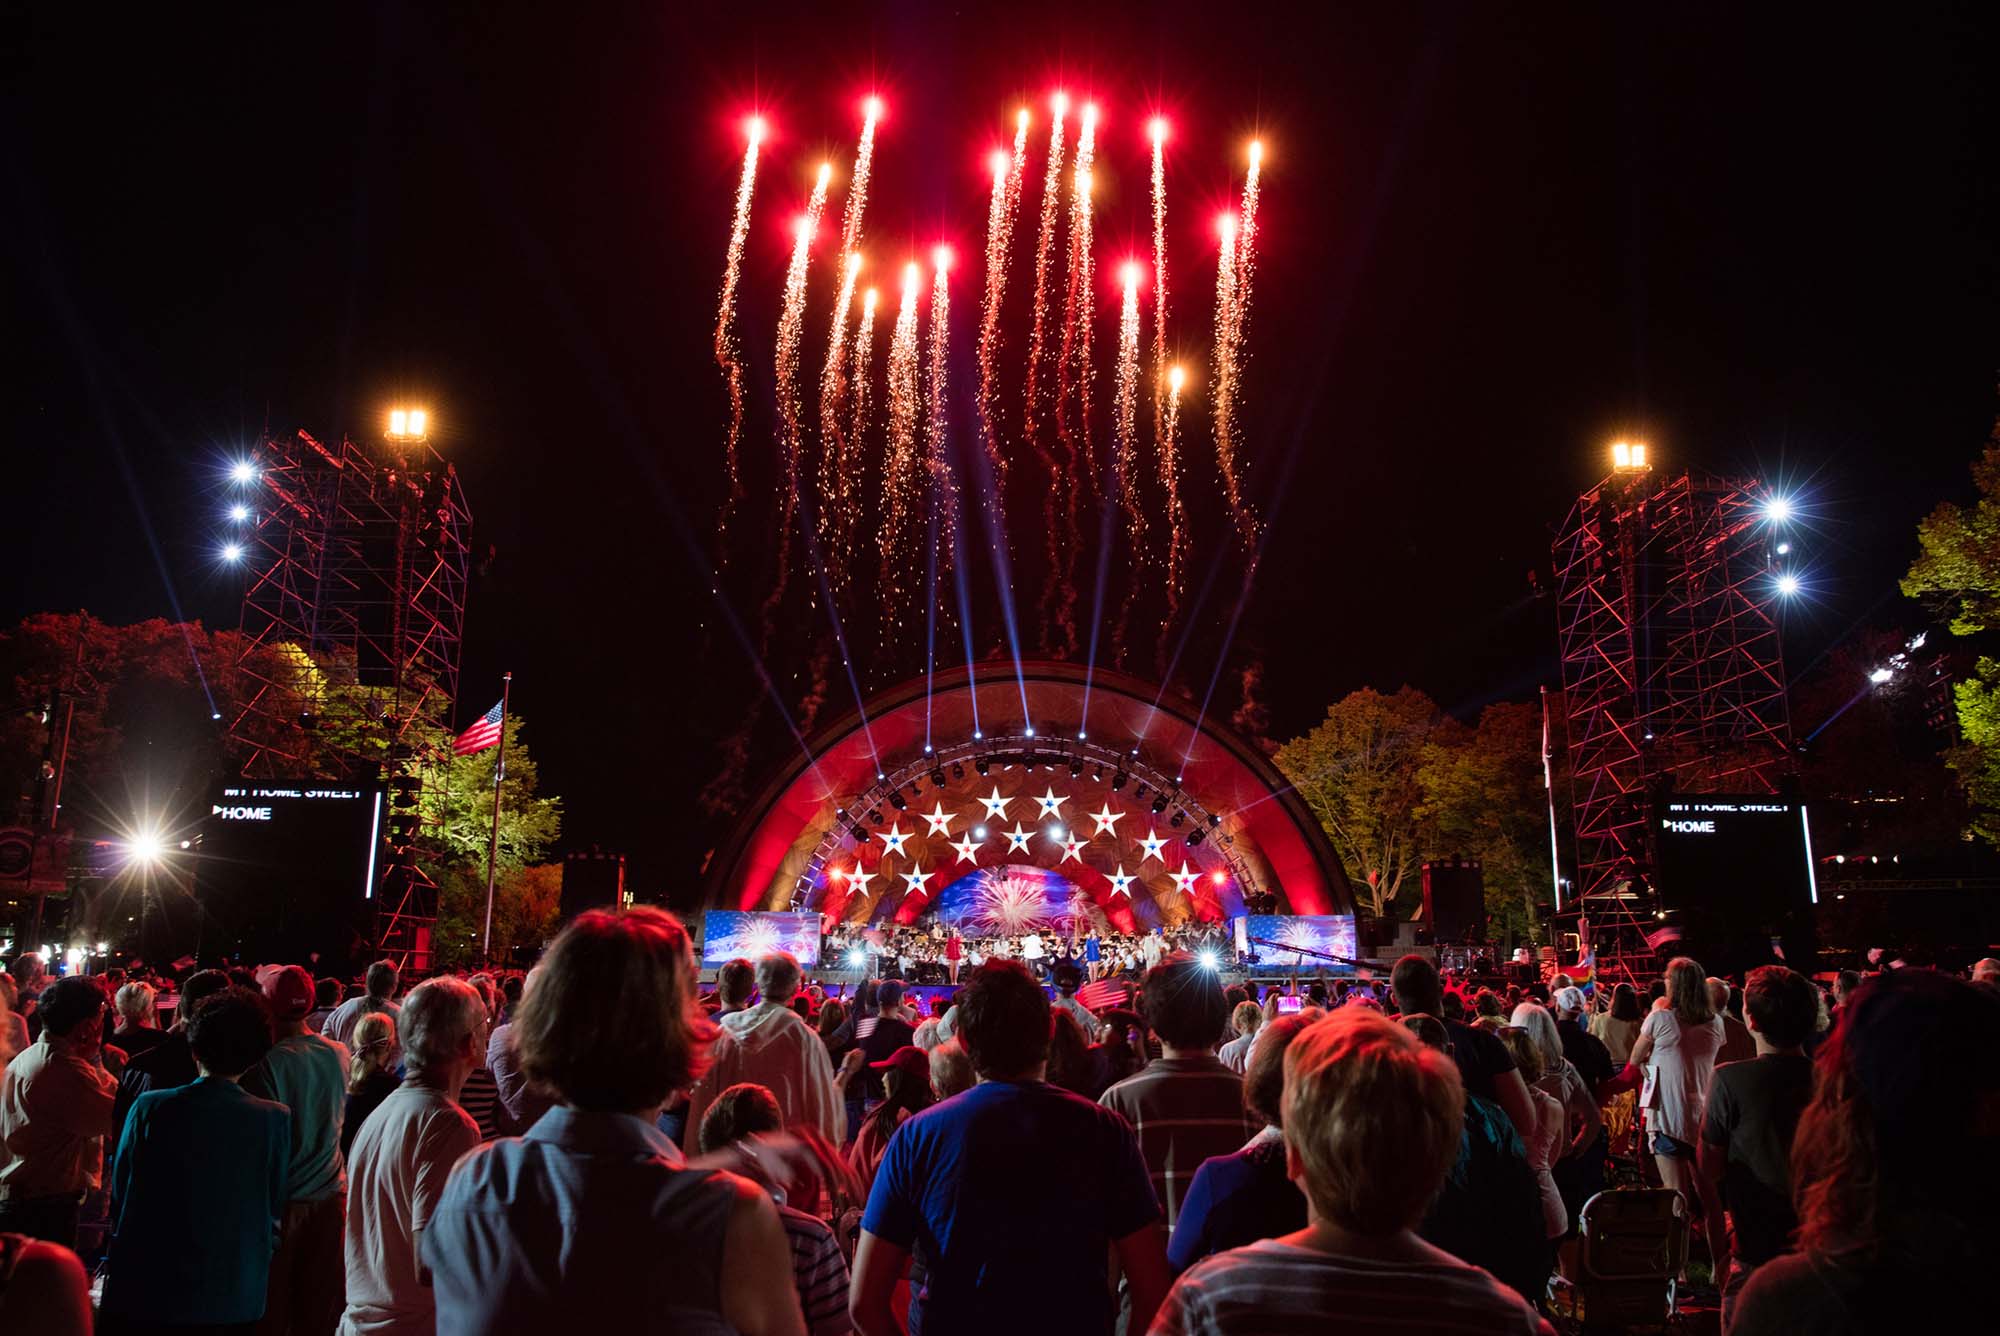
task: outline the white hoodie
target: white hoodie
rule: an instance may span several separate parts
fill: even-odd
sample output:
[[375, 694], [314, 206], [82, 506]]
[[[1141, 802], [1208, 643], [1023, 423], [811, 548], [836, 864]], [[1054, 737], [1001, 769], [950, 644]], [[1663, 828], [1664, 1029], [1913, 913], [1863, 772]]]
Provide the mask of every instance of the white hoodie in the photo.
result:
[[768, 1002], [721, 1017], [722, 1034], [711, 1051], [711, 1068], [691, 1092], [687, 1126], [687, 1143], [691, 1150], [697, 1146], [701, 1118], [720, 1093], [736, 1083], [750, 1082], [772, 1090], [788, 1128], [813, 1128], [838, 1147], [845, 1137], [846, 1110], [826, 1047], [815, 1031], [786, 1004]]

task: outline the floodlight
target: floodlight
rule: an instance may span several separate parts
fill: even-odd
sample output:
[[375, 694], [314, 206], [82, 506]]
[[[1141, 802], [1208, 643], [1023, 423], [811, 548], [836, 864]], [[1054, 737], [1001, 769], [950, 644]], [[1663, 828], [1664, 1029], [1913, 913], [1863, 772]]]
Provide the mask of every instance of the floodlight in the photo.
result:
[[232, 563], [242, 560], [243, 549], [239, 543], [228, 543], [223, 546], [220, 554], [223, 560]]
[[1776, 583], [1777, 591], [1780, 595], [1788, 597], [1798, 594], [1800, 588], [1800, 581], [1796, 575], [1789, 573], [1784, 573], [1779, 576]]
[[1894, 669], [1887, 667], [1880, 667], [1870, 672], [1869, 681], [1874, 684], [1878, 685], [1886, 683], [1894, 677]]
[[240, 523], [245, 521], [249, 518], [250, 512], [248, 507], [239, 503], [230, 507], [229, 518], [233, 521]]
[[847, 962], [849, 966], [857, 969], [865, 967], [866, 963], [865, 951], [858, 949], [848, 951]]
[[1219, 968], [1219, 958], [1216, 952], [1212, 950], [1206, 949], [1200, 952], [1198, 957], [1199, 963], [1203, 968], [1213, 970]]
[[1791, 518], [1793, 511], [1792, 503], [1789, 498], [1781, 496], [1773, 496], [1766, 501], [1763, 509], [1766, 518], [1774, 523], [1784, 523]]
[[248, 484], [256, 479], [256, 467], [250, 460], [240, 460], [233, 464], [230, 473], [231, 480], [239, 484]]
[[127, 840], [124, 847], [129, 862], [143, 866], [150, 866], [157, 863], [164, 854], [165, 844], [158, 832], [149, 830], [136, 833]]

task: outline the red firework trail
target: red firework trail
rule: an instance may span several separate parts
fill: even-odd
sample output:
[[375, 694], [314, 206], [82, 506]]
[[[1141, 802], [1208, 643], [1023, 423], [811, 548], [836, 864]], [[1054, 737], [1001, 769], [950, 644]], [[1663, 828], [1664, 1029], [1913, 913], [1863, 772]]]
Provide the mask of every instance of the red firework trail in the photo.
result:
[[1151, 192], [1153, 223], [1153, 269], [1155, 322], [1153, 344], [1153, 391], [1152, 400], [1154, 441], [1161, 442], [1163, 432], [1163, 405], [1167, 372], [1166, 353], [1167, 298], [1166, 235], [1166, 209], [1164, 151], [1167, 125], [1164, 119], [1156, 118], [1149, 125], [1152, 144], [1151, 169]]
[[878, 585], [882, 603], [882, 626], [885, 631], [897, 625], [897, 611], [901, 603], [901, 574], [907, 567], [903, 550], [909, 542], [917, 466], [916, 433], [920, 400], [917, 326], [918, 267], [913, 263], [906, 266], [899, 313], [893, 329], [887, 366], [888, 437], [882, 492], [883, 515], [878, 535], [878, 549], [881, 561]]
[[783, 306], [777, 332], [775, 365], [780, 416], [780, 443], [786, 471], [786, 491], [783, 499], [774, 584], [763, 608], [759, 653], [767, 650], [777, 610], [788, 586], [791, 538], [800, 499], [801, 406], [798, 383], [799, 358], [810, 248], [823, 211], [831, 172], [830, 164], [821, 164], [805, 213], [797, 222], [794, 248], [787, 272]]
[[1127, 262], [1122, 273], [1124, 287], [1116, 367], [1114, 409], [1115, 438], [1114, 457], [1115, 484], [1125, 514], [1130, 562], [1126, 591], [1113, 636], [1115, 661], [1123, 663], [1126, 628], [1139, 587], [1139, 575], [1146, 565], [1146, 529], [1144, 508], [1138, 485], [1137, 454], [1137, 404], [1140, 320], [1138, 289], [1140, 265]]
[[1076, 649], [1075, 606], [1078, 599], [1073, 575], [1081, 546], [1080, 509], [1085, 495], [1096, 497], [1095, 463], [1089, 428], [1093, 296], [1092, 206], [1095, 106], [1084, 106], [1074, 166], [1070, 214], [1068, 279], [1061, 350], [1058, 362], [1055, 413], [1057, 434], [1065, 449], [1068, 485], [1064, 488], [1066, 547], [1062, 554], [1062, 587], [1056, 616], [1065, 636], [1064, 655], [1073, 655]]
[[[1052, 608], [1058, 603], [1061, 539], [1057, 524], [1057, 499], [1064, 483], [1053, 452], [1041, 437], [1038, 416], [1038, 393], [1040, 368], [1045, 356], [1048, 325], [1048, 281], [1057, 225], [1064, 151], [1064, 119], [1067, 109], [1067, 96], [1057, 93], [1052, 102], [1052, 122], [1037, 237], [1031, 332], [1025, 371], [1023, 437], [1047, 472], [1043, 527], [1047, 577], [1042, 604], [1042, 646], [1045, 653], [1051, 649]], [[1074, 644], [1073, 625], [1066, 638]]]
[[1248, 546], [1249, 536], [1235, 457], [1234, 399], [1237, 373], [1235, 290], [1238, 271], [1235, 256], [1236, 218], [1226, 214], [1220, 221], [1220, 246], [1218, 254], [1214, 346], [1214, 397], [1213, 413], [1218, 465], [1235, 528]]
[[1167, 497], [1165, 516], [1169, 542], [1164, 583], [1168, 615], [1163, 619], [1156, 649], [1159, 672], [1165, 674], [1167, 661], [1166, 647], [1170, 631], [1178, 616], [1185, 585], [1187, 543], [1186, 516], [1179, 486], [1178, 435], [1181, 395], [1185, 378], [1183, 368], [1174, 365], [1167, 373], [1168, 394], [1160, 443], [1161, 473]]
[[941, 246], [935, 251], [929, 344], [929, 374], [926, 398], [926, 452], [932, 504], [937, 508], [940, 571], [950, 569], [957, 546], [958, 491], [948, 452], [949, 250]]
[[986, 278], [978, 352], [979, 382], [978, 412], [980, 433], [993, 473], [993, 504], [999, 508], [1007, 477], [1007, 458], [1002, 450], [994, 408], [996, 362], [1000, 338], [999, 323], [1014, 224], [1020, 198], [1030, 114], [1024, 107], [1017, 115], [1017, 130], [1010, 156], [996, 151], [992, 158], [993, 182], [989, 211], [986, 257]]
[[726, 565], [728, 556], [726, 534], [735, 506], [745, 495], [740, 472], [739, 450], [743, 418], [743, 369], [737, 352], [735, 326], [736, 292], [740, 282], [741, 262], [747, 240], [759, 150], [764, 131], [762, 119], [753, 117], [746, 126], [747, 142], [737, 193], [714, 336], [714, 356], [728, 387], [731, 413], [724, 451], [728, 488], [718, 522], [718, 536], [721, 564]]
[[869, 376], [875, 315], [878, 302], [878, 291], [871, 287], [863, 295], [861, 319], [853, 344], [853, 370], [849, 396], [851, 415], [845, 435], [846, 461], [840, 486], [843, 503], [836, 517], [837, 542], [851, 554], [866, 496], [865, 488], [867, 459], [865, 435], [870, 405]]
[[846, 393], [842, 369], [849, 315], [862, 258], [857, 252], [846, 256], [829, 342], [829, 351], [822, 373], [820, 389], [821, 451], [819, 461], [816, 527], [830, 583], [837, 592], [844, 592], [848, 577], [847, 555], [840, 543], [835, 513], [846, 510], [849, 468], [848, 449], [842, 428], [841, 413]]

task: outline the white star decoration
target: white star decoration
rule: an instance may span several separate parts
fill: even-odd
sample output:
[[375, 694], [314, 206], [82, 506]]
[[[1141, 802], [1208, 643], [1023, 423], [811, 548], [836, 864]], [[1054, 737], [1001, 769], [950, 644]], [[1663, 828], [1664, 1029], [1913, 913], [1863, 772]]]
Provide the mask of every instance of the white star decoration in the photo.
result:
[[949, 826], [951, 821], [955, 819], [954, 815], [946, 813], [939, 801], [931, 812], [918, 814], [931, 826], [927, 835], [943, 835], [948, 837], [950, 833]]
[[977, 864], [977, 854], [982, 842], [973, 838], [969, 832], [965, 838], [952, 844], [953, 848], [957, 851], [958, 861]]
[[1191, 895], [1202, 874], [1197, 871], [1192, 871], [1184, 859], [1180, 872], [1169, 874], [1175, 885], [1177, 891], [1183, 894]]
[[1080, 839], [1071, 838], [1058, 841], [1063, 849], [1062, 861], [1074, 860], [1082, 864], [1081, 853], [1087, 841]]
[[1054, 815], [1060, 818], [1062, 804], [1069, 800], [1067, 795], [1054, 795], [1052, 786], [1037, 800], [1040, 805], [1040, 816]]
[[1116, 873], [1109, 878], [1113, 894], [1129, 894], [1129, 886], [1135, 882], [1138, 878], [1124, 873], [1121, 864], [1117, 868]]
[[900, 876], [907, 884], [909, 893], [914, 894], [925, 893], [925, 883], [936, 874], [923, 871], [920, 867], [914, 866]]
[[1034, 832], [1023, 828], [1018, 821], [1012, 831], [1004, 832], [1009, 842], [1009, 852], [1018, 851], [1028, 852], [1030, 838]]
[[900, 855], [904, 853], [904, 845], [914, 832], [901, 832], [899, 819], [892, 823], [891, 829], [886, 832], [878, 832], [876, 837], [885, 841], [885, 853], [893, 852]]
[[847, 880], [849, 885], [857, 895], [865, 895], [869, 883], [874, 879], [876, 874], [862, 872], [857, 864], [856, 870], [848, 875]]
[[1010, 800], [1001, 796], [996, 783], [988, 796], [978, 799], [986, 808], [986, 815], [990, 818], [1004, 819], [1006, 815], [1006, 810]]
[[1161, 851], [1167, 841], [1157, 836], [1156, 829], [1149, 828], [1148, 836], [1138, 842], [1142, 850], [1142, 863], [1147, 858], [1160, 860]]
[[1115, 835], [1115, 824], [1125, 813], [1109, 809], [1108, 800], [1098, 812], [1089, 814], [1096, 823], [1094, 835], [1111, 834]]

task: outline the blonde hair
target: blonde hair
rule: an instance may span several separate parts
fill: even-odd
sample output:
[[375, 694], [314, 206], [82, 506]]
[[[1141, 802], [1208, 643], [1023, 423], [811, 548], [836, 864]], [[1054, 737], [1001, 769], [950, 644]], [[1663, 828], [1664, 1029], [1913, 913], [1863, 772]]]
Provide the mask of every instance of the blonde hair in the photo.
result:
[[1231, 1015], [1231, 1023], [1234, 1034], [1239, 1037], [1256, 1034], [1265, 1019], [1263, 1010], [1257, 1003], [1246, 1000], [1237, 1004]]
[[350, 1093], [355, 1091], [372, 1071], [386, 1070], [396, 1042], [396, 1024], [394, 1018], [384, 1012], [369, 1012], [357, 1022], [353, 1035], [354, 1047], [349, 1063], [348, 1088]]
[[137, 1027], [154, 1018], [156, 991], [151, 985], [141, 981], [134, 981], [122, 985], [114, 996], [114, 1007], [120, 1017]]
[[1714, 1019], [1715, 1012], [1707, 984], [1706, 972], [1698, 962], [1689, 957], [1677, 957], [1669, 962], [1665, 976], [1666, 998], [1678, 1021], [1693, 1025], [1704, 1024]]
[[1366, 1008], [1341, 1008], [1305, 1029], [1285, 1050], [1282, 1116], [1285, 1140], [1303, 1168], [1302, 1184], [1317, 1216], [1357, 1233], [1380, 1236], [1415, 1226], [1455, 1161], [1463, 1133], [1465, 1096], [1453, 1059], [1423, 1045], [1411, 1031]]
[[1524, 1026], [1508, 1025], [1499, 1028], [1496, 1033], [1513, 1058], [1524, 1082], [1531, 1086], [1544, 1076], [1544, 1057], [1535, 1038]]

